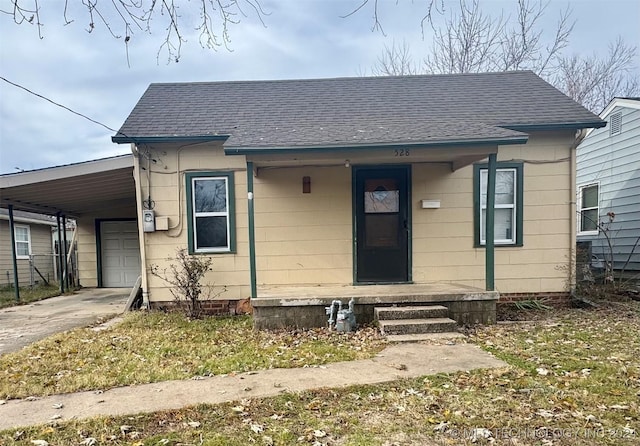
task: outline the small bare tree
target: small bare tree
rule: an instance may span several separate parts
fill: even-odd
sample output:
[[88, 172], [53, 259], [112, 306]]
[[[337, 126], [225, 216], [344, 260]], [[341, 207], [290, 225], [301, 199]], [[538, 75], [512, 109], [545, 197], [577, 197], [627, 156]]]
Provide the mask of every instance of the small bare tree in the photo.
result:
[[627, 289], [631, 282], [625, 276], [625, 271], [631, 262], [635, 252], [640, 244], [640, 237], [637, 237], [628, 254], [624, 262], [618, 262], [618, 269], [615, 264], [616, 246], [616, 237], [619, 230], [614, 230], [614, 224], [616, 216], [615, 212], [609, 211], [603, 219], [599, 217], [591, 218], [586, 214], [578, 212], [578, 217], [590, 222], [598, 231], [598, 237], [603, 237], [605, 245], [602, 248], [602, 269], [603, 269], [601, 278], [602, 284], [598, 283], [591, 270], [591, 263], [592, 259], [586, 259], [587, 264], [582, 266], [584, 269], [582, 276], [586, 278], [578, 288], [582, 293], [596, 295], [606, 295], [612, 292], [615, 294], [624, 293]]
[[186, 304], [187, 315], [191, 318], [199, 318], [202, 314], [202, 309], [201, 300], [215, 298], [227, 289], [225, 288], [214, 294], [214, 285], [201, 283], [207, 273], [212, 271], [212, 259], [208, 257], [198, 256], [192, 256], [187, 253], [185, 249], [178, 249], [175, 259], [167, 259], [170, 261], [176, 260], [176, 263], [171, 263], [169, 267], [162, 269], [157, 265], [151, 265], [151, 274], [171, 285], [170, 290], [178, 307], [182, 307]]

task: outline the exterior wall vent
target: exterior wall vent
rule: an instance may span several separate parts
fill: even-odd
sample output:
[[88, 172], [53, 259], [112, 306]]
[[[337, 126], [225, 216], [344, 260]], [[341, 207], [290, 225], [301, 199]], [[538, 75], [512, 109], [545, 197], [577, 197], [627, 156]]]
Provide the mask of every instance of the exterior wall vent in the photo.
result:
[[618, 112], [611, 115], [610, 118], [609, 124], [610, 128], [610, 134], [611, 136], [616, 135], [621, 133], [622, 117], [622, 112]]

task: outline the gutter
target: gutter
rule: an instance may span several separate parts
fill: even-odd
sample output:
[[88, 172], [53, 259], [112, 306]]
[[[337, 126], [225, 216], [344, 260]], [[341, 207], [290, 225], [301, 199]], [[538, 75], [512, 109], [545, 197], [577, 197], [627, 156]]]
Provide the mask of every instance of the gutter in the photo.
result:
[[457, 146], [487, 146], [521, 144], [527, 144], [529, 136], [525, 134], [505, 137], [473, 139], [452, 140], [444, 141], [440, 140], [429, 142], [407, 142], [372, 144], [330, 145], [308, 146], [283, 146], [279, 147], [273, 146], [268, 147], [252, 146], [229, 146], [224, 148], [225, 155], [246, 155], [259, 154], [298, 153], [354, 151], [365, 150], [386, 150], [396, 148], [410, 148], [420, 149], [439, 148]]
[[144, 144], [168, 143], [187, 142], [195, 142], [224, 141], [228, 139], [230, 135], [207, 135], [185, 136], [152, 136], [130, 137], [120, 133], [111, 137], [112, 143], [122, 144], [129, 143], [137, 145]]
[[[56, 223], [54, 221], [50, 221], [34, 219], [26, 217], [18, 217], [14, 216], [13, 220], [17, 223], [23, 223], [48, 226], [52, 227], [56, 227]], [[0, 215], [0, 220], [4, 220], [6, 221], [10, 220], [9, 215]]]

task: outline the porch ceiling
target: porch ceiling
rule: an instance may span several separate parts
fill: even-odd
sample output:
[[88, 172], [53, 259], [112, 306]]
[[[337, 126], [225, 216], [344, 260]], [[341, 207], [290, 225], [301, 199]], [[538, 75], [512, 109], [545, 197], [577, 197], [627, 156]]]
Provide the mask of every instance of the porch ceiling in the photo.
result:
[[450, 164], [452, 172], [456, 170], [486, 158], [491, 154], [497, 153], [499, 147], [494, 144], [481, 146], [434, 148], [427, 148], [388, 147], [371, 150], [354, 149], [348, 150], [331, 150], [303, 151], [292, 153], [278, 153], [246, 154], [247, 161], [252, 161], [256, 169], [265, 168], [311, 166], [334, 166], [345, 165], [348, 160], [349, 165], [378, 164], [440, 163]]
[[133, 177], [133, 159], [131, 155], [116, 157], [0, 176], [0, 206], [4, 208], [11, 204], [15, 209], [53, 215], [59, 212], [71, 217], [76, 217], [101, 209], [106, 209], [120, 204], [135, 202], [135, 185]]

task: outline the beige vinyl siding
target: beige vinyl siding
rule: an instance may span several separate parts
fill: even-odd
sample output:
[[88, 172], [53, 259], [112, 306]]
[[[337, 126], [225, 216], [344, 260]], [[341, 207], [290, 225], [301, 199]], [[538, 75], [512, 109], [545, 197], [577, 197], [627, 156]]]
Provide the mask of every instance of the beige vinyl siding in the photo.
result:
[[[352, 169], [344, 167], [344, 158], [326, 161], [330, 166], [262, 167], [254, 179], [255, 228], [258, 287], [281, 285], [349, 285], [353, 280]], [[568, 267], [572, 244], [570, 221], [571, 197], [569, 149], [573, 140], [572, 132], [532, 135], [527, 146], [505, 146], [499, 148], [498, 161], [524, 161], [524, 196], [523, 247], [496, 247], [496, 287], [501, 293], [565, 291], [568, 280]], [[149, 180], [144, 171], [139, 179], [143, 197], [147, 198], [149, 181], [157, 217], [168, 217], [170, 230], [144, 234], [148, 269], [154, 264], [166, 269], [178, 249], [187, 247], [188, 226], [186, 204], [185, 172], [233, 172], [235, 189], [235, 220], [236, 252], [211, 255], [214, 268], [205, 281], [228, 289], [219, 299], [241, 299], [250, 295], [250, 281], [248, 251], [247, 178], [245, 156], [225, 156], [220, 145], [207, 144], [183, 147], [160, 146], [150, 149], [154, 159]], [[402, 159], [404, 163], [412, 163], [412, 272], [414, 283], [445, 281], [485, 288], [485, 249], [474, 247], [473, 165], [452, 172], [450, 163], [425, 163], [425, 153], [419, 153], [416, 158]], [[149, 274], [150, 301], [173, 300], [165, 282]], [[421, 199], [436, 199], [441, 201], [440, 209], [421, 209]], [[302, 183], [305, 175], [311, 178], [311, 193], [303, 194]], [[365, 155], [350, 158], [352, 166], [370, 162]], [[394, 158], [386, 158], [386, 162], [398, 161]]]
[[[352, 229], [351, 170], [342, 166], [327, 167], [309, 167], [261, 169], [258, 177], [254, 179], [255, 214], [256, 228], [257, 285], [296, 285], [349, 284], [353, 281], [352, 266]], [[311, 177], [311, 193], [303, 194], [302, 183], [305, 176]]]
[[[35, 266], [43, 276], [52, 282], [54, 281], [53, 258], [53, 250], [51, 226], [31, 223], [23, 223], [16, 221], [15, 226], [29, 227], [31, 246], [31, 252]], [[13, 282], [13, 271], [10, 234], [9, 229], [9, 222], [5, 220], [0, 220], [0, 284], [6, 285]], [[31, 273], [28, 259], [17, 259], [19, 284], [23, 286], [31, 285]], [[42, 284], [43, 282], [39, 275], [34, 271], [33, 276], [34, 283]]]
[[[508, 293], [565, 291], [568, 281], [571, 242], [570, 211], [571, 195], [569, 151], [573, 136], [567, 132], [563, 134], [550, 134], [532, 135], [527, 146], [505, 146], [499, 148], [498, 161], [524, 160], [524, 184], [523, 247], [497, 247], [495, 257], [495, 284], [498, 291]], [[413, 277], [415, 282], [445, 281], [485, 288], [485, 249], [473, 247], [473, 169], [471, 165], [452, 173], [447, 164], [419, 164], [413, 166]], [[440, 209], [420, 209], [420, 199], [441, 199]]]
[[[205, 278], [204, 282], [215, 285], [213, 293], [218, 293], [224, 285], [227, 290], [218, 296], [219, 299], [242, 299], [250, 296], [248, 248], [248, 233], [246, 163], [244, 156], [234, 157], [224, 155], [221, 145], [203, 144], [181, 148], [165, 144], [151, 149], [154, 157], [158, 162], [151, 167], [150, 181], [152, 185], [151, 198], [154, 202], [155, 216], [168, 217], [170, 230], [144, 234], [146, 254], [147, 272], [151, 265], [157, 265], [160, 270], [168, 268], [178, 249], [187, 249], [189, 221], [187, 221], [185, 172], [211, 172], [232, 171], [234, 178], [235, 212], [235, 225], [236, 245], [236, 253], [206, 254], [195, 254], [199, 256], [207, 256], [213, 259], [212, 270]], [[169, 301], [174, 300], [166, 284], [162, 279], [149, 274], [148, 279], [150, 301]], [[146, 172], [143, 172], [142, 181], [143, 197], [147, 198], [148, 192]], [[142, 167], [148, 167], [143, 158]]]

